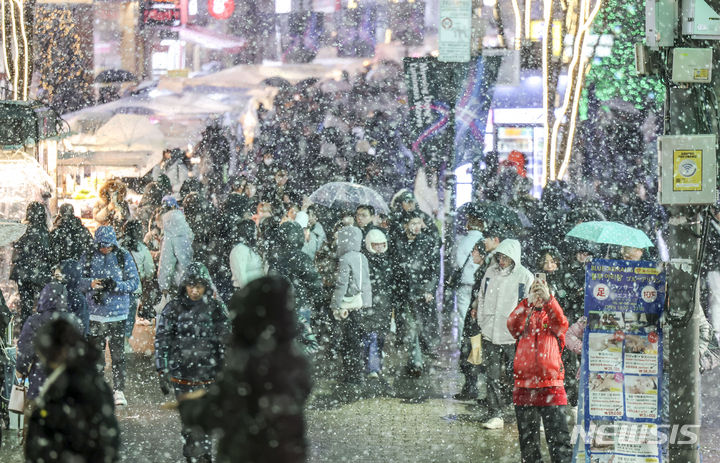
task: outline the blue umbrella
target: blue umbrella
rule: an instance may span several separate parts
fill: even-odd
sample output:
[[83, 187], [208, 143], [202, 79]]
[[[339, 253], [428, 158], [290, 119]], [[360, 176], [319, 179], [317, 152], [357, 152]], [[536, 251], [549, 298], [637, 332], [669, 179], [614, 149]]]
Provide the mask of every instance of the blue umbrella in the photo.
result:
[[609, 244], [633, 247], [642, 249], [655, 246], [653, 243], [643, 231], [620, 223], [608, 221], [592, 221], [577, 224], [566, 236], [577, 238], [598, 243]]

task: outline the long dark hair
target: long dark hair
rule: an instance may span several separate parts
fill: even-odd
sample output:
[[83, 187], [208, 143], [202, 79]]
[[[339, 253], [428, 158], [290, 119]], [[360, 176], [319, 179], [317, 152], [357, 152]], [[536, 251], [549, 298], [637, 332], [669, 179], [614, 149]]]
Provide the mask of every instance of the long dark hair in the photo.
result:
[[143, 226], [139, 220], [130, 220], [123, 225], [123, 245], [127, 250], [136, 252], [139, 251], [139, 243], [143, 242], [144, 234]]

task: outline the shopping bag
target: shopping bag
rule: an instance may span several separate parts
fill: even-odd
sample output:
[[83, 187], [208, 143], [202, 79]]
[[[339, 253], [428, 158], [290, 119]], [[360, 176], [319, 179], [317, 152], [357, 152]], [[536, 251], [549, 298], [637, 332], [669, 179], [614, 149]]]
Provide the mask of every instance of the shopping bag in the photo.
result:
[[467, 360], [469, 364], [478, 365], [482, 365], [482, 348], [481, 346], [482, 334], [478, 334], [478, 335], [470, 337], [471, 345], [471, 351], [469, 356]]
[[8, 409], [11, 412], [22, 414], [24, 413], [25, 403], [25, 399], [27, 388], [25, 384], [24, 377], [21, 384], [13, 384], [9, 400]]

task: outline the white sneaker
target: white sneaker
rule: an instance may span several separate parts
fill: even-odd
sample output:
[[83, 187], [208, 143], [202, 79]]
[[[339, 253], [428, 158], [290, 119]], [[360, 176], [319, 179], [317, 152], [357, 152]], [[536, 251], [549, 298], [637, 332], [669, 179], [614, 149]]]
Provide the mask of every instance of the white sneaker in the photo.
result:
[[370, 372], [367, 376], [368, 379], [378, 379], [379, 377], [378, 373], [376, 372]]
[[481, 427], [487, 429], [502, 429], [504, 426], [504, 422], [503, 418], [498, 417], [494, 417], [481, 424]]
[[127, 406], [128, 403], [123, 392], [124, 391], [115, 391], [114, 394], [114, 401], [116, 406]]

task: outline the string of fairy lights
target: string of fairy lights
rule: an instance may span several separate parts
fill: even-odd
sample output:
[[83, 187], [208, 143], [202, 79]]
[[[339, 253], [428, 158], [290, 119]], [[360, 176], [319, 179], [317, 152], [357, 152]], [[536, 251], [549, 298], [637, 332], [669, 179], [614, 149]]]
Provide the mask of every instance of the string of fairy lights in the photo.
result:
[[[29, 95], [30, 78], [30, 58], [31, 54], [25, 15], [25, 0], [0, 0], [0, 12], [2, 20], [2, 54], [4, 67], [8, 75], [8, 79], [11, 84], [12, 100], [27, 100]], [[8, 28], [11, 32], [8, 37]]]

